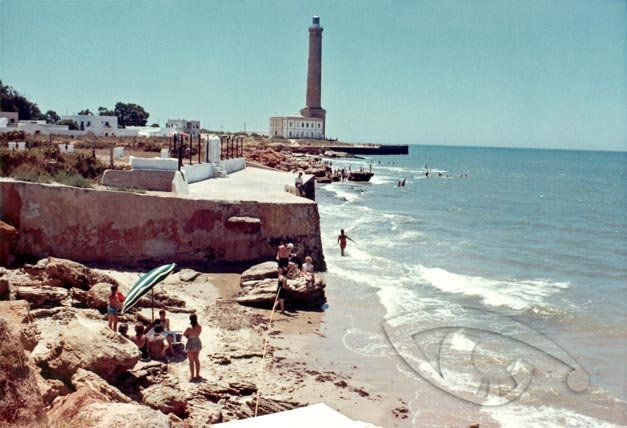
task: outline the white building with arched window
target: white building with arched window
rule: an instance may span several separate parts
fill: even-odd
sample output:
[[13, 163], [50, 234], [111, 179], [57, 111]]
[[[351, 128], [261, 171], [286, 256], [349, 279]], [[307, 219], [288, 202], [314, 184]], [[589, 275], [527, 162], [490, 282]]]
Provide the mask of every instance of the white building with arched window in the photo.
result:
[[274, 116], [269, 119], [269, 133], [270, 137], [282, 137], [288, 139], [324, 139], [324, 119], [312, 117], [304, 117], [300, 115], [292, 115], [288, 116]]

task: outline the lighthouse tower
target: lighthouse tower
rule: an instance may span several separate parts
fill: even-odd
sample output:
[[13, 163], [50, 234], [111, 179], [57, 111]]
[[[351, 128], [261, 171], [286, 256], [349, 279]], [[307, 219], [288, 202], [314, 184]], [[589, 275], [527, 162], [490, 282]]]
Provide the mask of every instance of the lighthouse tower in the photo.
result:
[[301, 115], [305, 117], [322, 119], [323, 135], [325, 132], [325, 120], [326, 112], [321, 106], [321, 76], [322, 54], [322, 35], [323, 29], [320, 24], [320, 16], [314, 15], [312, 19], [312, 24], [309, 28], [309, 45], [308, 68], [306, 99], [306, 107], [300, 110]]

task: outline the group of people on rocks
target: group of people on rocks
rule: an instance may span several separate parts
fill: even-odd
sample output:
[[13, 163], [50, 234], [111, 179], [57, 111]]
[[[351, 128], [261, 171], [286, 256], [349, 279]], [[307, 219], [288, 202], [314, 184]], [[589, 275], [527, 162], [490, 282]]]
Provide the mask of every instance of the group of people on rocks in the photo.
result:
[[[164, 309], [159, 310], [159, 317], [147, 325], [140, 322], [135, 325], [135, 336], [128, 337], [128, 324], [122, 323], [118, 326], [118, 318], [125, 299], [124, 295], [118, 291], [118, 285], [112, 285], [108, 300], [107, 311], [109, 328], [116, 331], [136, 344], [141, 354], [141, 361], [158, 360], [168, 363], [168, 356], [175, 354], [174, 345], [177, 335], [181, 334], [171, 330], [170, 321]], [[202, 348], [200, 337], [202, 329], [196, 314], [189, 315], [190, 325], [182, 334], [187, 340], [185, 347], [190, 366], [190, 381], [200, 378], [200, 368], [199, 353]]]
[[285, 315], [285, 302], [287, 282], [290, 279], [304, 278], [307, 286], [312, 286], [315, 282], [315, 273], [313, 264], [313, 260], [311, 256], [306, 256], [302, 264], [300, 261], [292, 243], [286, 243], [283, 239], [277, 249], [276, 259], [278, 263], [278, 275], [277, 296], [273, 308], [274, 311], [280, 304], [281, 313]]

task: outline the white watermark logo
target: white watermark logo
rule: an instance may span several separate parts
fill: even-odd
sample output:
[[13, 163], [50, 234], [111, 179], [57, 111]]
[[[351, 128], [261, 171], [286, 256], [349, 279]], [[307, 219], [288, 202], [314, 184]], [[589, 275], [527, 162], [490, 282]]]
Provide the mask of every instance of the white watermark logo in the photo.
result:
[[461, 308], [453, 309], [434, 306], [415, 313], [407, 314], [383, 322], [384, 330], [397, 352], [412, 369], [431, 384], [457, 397], [475, 404], [486, 406], [496, 406], [508, 403], [519, 397], [531, 385], [535, 370], [533, 353], [541, 353], [543, 357], [559, 362], [567, 367], [566, 384], [574, 392], [585, 391], [589, 382], [588, 374], [569, 354], [549, 338], [521, 323], [508, 317], [484, 310], [471, 308]]

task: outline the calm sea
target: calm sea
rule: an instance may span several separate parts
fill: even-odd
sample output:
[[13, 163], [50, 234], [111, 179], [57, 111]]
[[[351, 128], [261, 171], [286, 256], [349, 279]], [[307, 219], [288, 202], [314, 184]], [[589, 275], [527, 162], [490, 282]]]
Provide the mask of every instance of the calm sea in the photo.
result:
[[[626, 221], [627, 153], [607, 152], [429, 146], [410, 146], [409, 156], [374, 156], [364, 159], [334, 160], [333, 167], [368, 168], [371, 163], [375, 174], [370, 183], [336, 183], [317, 186], [325, 255], [329, 270], [329, 314], [339, 310], [348, 314], [343, 341], [347, 349], [360, 355], [400, 360], [381, 328], [381, 323], [407, 313], [424, 314], [434, 306], [454, 311], [470, 307], [510, 317], [549, 338], [589, 373], [589, 387], [581, 393], [571, 393], [553, 383], [534, 379], [528, 391], [507, 405], [475, 407], [505, 426], [589, 426], [596, 426], [607, 421], [618, 425], [626, 423], [624, 412], [627, 395], [627, 226]], [[461, 371], [455, 387], [464, 387], [463, 376], [468, 374], [463, 353], [465, 342], [478, 343], [477, 333], [459, 331], [451, 343], [461, 354], [449, 364]], [[485, 347], [493, 362], [517, 356], [499, 357], [499, 353], [520, 352], [520, 347], [502, 345]], [[349, 242], [347, 257], [340, 257], [336, 241], [340, 227], [356, 242]], [[397, 382], [426, 382], [401, 362]], [[559, 375], [559, 370], [537, 366], [534, 375]], [[368, 312], [369, 304], [382, 306], [381, 315]], [[398, 179], [406, 179], [405, 187], [396, 187]], [[553, 354], [559, 366], [561, 356]], [[425, 178], [425, 165], [431, 174]]]

